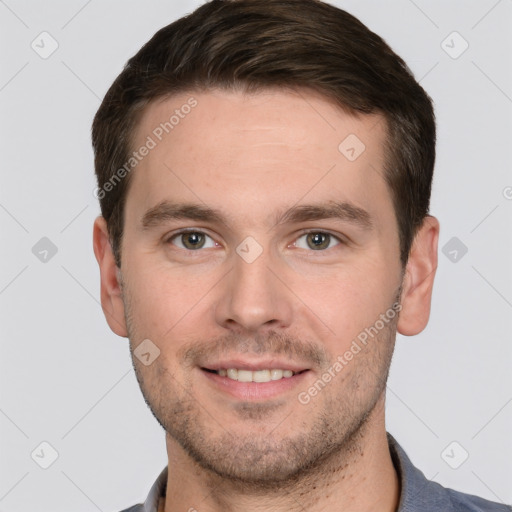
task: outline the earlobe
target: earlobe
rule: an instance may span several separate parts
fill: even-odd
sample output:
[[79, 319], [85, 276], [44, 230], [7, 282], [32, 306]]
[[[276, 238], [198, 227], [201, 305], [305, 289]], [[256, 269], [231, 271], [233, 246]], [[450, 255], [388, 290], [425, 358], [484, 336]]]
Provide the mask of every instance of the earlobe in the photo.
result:
[[127, 333], [121, 287], [120, 284], [120, 269], [117, 267], [110, 242], [106, 222], [103, 217], [98, 217], [95, 221], [93, 231], [93, 246], [95, 255], [100, 269], [101, 289], [101, 302], [103, 311], [107, 321], [112, 331], [120, 336], [127, 337]]
[[439, 232], [439, 222], [435, 217], [426, 216], [413, 241], [406, 268], [401, 299], [402, 307], [397, 327], [399, 333], [406, 336], [411, 336], [420, 333], [427, 325], [429, 318], [432, 293], [435, 274], [438, 262], [437, 256]]

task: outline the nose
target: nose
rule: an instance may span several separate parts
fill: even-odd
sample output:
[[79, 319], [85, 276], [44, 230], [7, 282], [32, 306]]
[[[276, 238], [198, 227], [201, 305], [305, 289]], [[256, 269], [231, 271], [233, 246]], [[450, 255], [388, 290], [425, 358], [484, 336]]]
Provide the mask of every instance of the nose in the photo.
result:
[[257, 259], [249, 263], [237, 254], [233, 254], [233, 266], [231, 270], [223, 281], [220, 290], [220, 296], [215, 309], [216, 322], [223, 327], [241, 332], [248, 331], [255, 332], [272, 329], [281, 329], [289, 327], [292, 323], [293, 311], [293, 304], [291, 294], [285, 284], [286, 280], [283, 268], [278, 261], [273, 261], [265, 251]]

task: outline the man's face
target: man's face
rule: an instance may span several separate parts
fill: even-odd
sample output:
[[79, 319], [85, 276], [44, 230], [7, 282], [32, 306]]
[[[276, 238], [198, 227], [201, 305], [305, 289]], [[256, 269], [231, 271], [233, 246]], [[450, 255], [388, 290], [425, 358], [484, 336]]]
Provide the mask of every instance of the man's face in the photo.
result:
[[[150, 340], [161, 352], [149, 366], [133, 356], [137, 376], [146, 401], [168, 434], [168, 442], [217, 474], [255, 482], [284, 480], [349, 445], [381, 404], [396, 333], [396, 320], [376, 323], [397, 299], [402, 277], [397, 226], [390, 193], [383, 178], [385, 126], [379, 115], [353, 117], [312, 92], [269, 91], [252, 95], [223, 91], [183, 94], [150, 105], [136, 129], [134, 147], [139, 148], [150, 136], [158, 143], [134, 170], [126, 203], [121, 272], [123, 299], [132, 352], [144, 340]], [[159, 142], [153, 131], [193, 96], [198, 104]], [[373, 325], [372, 334], [349, 361], [344, 355], [358, 336]], [[332, 369], [339, 357], [346, 362], [341, 369]], [[317, 394], [307, 392], [320, 379]], [[279, 369], [297, 372], [290, 377]], [[331, 380], [324, 376], [331, 368]]]

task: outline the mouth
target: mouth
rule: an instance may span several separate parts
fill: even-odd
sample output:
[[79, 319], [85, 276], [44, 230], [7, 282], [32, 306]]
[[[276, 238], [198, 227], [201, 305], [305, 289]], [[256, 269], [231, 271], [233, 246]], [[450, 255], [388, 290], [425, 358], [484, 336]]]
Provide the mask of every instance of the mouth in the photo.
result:
[[202, 370], [219, 375], [220, 377], [224, 377], [235, 381], [248, 383], [252, 382], [257, 383], [265, 383], [273, 381], [279, 381], [282, 379], [290, 378], [296, 375], [309, 371], [306, 369], [298, 371], [294, 371], [287, 369], [278, 369], [274, 368], [270, 369], [250, 370], [235, 368], [231, 368], [214, 370], [206, 368], [202, 368]]
[[266, 363], [252, 364], [240, 361], [226, 361], [221, 363], [198, 367], [201, 373], [215, 390], [239, 400], [248, 401], [262, 401], [277, 397], [291, 391], [298, 386], [311, 371], [310, 369], [289, 364], [270, 361]]

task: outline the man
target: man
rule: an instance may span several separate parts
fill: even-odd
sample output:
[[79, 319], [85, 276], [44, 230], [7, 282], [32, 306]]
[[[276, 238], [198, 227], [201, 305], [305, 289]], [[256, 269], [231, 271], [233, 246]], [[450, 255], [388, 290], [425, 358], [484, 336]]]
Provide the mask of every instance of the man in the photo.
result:
[[108, 323], [116, 334], [129, 338], [135, 372], [148, 406], [165, 430], [169, 464], [156, 481], [144, 505], [136, 505], [126, 511], [247, 511], [505, 511], [509, 507], [447, 489], [427, 480], [385, 428], [385, 388], [397, 331], [408, 336], [421, 332], [427, 324], [437, 259], [439, 222], [428, 213], [435, 152], [435, 123], [431, 100], [384, 41], [346, 12], [315, 0], [211, 0], [191, 14], [160, 30], [130, 61], [109, 90], [93, 122], [93, 142], [102, 216], [94, 225], [94, 247], [101, 274], [101, 300]]

